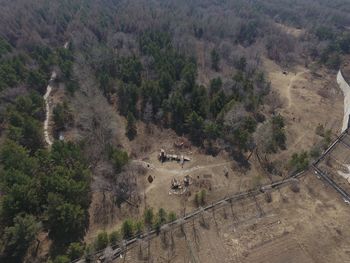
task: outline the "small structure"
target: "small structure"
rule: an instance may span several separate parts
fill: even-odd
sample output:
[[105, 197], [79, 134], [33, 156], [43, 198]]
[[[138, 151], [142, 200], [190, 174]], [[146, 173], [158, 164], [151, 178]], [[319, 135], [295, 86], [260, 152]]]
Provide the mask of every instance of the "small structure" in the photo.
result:
[[166, 161], [176, 161], [181, 163], [182, 166], [186, 161], [190, 161], [190, 158], [182, 155], [168, 154], [166, 153], [164, 149], [161, 149], [160, 153], [158, 158], [162, 163]]
[[166, 161], [166, 155], [164, 150], [162, 148], [159, 155], [159, 159], [162, 163]]
[[187, 187], [191, 184], [192, 184], [192, 177], [190, 175], [186, 175], [183, 180], [184, 186]]
[[172, 178], [171, 183], [171, 189], [182, 189], [182, 185], [181, 184], [176, 178]]
[[190, 175], [186, 175], [183, 179], [184, 180], [179, 180], [174, 177], [171, 181], [171, 185], [169, 193], [170, 195], [172, 194], [177, 195], [181, 195], [187, 192], [188, 188], [192, 183], [192, 178]]

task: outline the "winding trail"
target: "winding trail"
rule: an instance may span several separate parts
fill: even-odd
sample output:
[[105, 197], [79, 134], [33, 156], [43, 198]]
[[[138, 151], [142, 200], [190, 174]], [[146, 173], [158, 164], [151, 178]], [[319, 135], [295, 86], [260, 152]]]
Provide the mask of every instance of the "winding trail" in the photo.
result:
[[287, 95], [288, 103], [288, 107], [289, 109], [292, 105], [292, 97], [291, 92], [293, 85], [294, 82], [299, 79], [302, 74], [303, 76], [303, 74], [308, 72], [308, 70], [305, 70], [297, 73], [290, 79], [289, 84], [287, 88], [287, 92], [286, 96]]
[[[45, 142], [50, 148], [53, 143], [53, 142], [50, 137], [49, 130], [50, 117], [51, 113], [50, 106], [50, 97], [52, 90], [53, 89], [52, 84], [55, 80], [57, 76], [57, 72], [53, 71], [47, 87], [46, 92], [43, 97], [43, 98], [45, 102], [45, 107], [46, 115], [44, 123], [44, 136]], [[67, 42], [63, 45], [66, 50], [69, 46], [69, 42]]]
[[46, 144], [50, 147], [52, 144], [53, 143], [51, 139], [50, 140], [49, 130], [50, 112], [50, 96], [52, 89], [52, 82], [56, 79], [57, 75], [55, 71], [53, 71], [45, 94], [43, 97], [45, 102], [46, 111], [46, 115], [44, 123], [44, 136]]

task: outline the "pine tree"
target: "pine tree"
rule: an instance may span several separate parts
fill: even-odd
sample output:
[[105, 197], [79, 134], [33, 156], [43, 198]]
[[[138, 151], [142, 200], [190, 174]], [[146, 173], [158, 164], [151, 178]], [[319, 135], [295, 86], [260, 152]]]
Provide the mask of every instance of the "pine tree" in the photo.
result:
[[137, 133], [136, 120], [134, 116], [131, 112], [129, 112], [127, 118], [126, 135], [129, 139], [129, 140], [133, 140], [136, 137]]
[[212, 65], [212, 69], [218, 72], [220, 70], [219, 66], [220, 58], [219, 54], [214, 48], [211, 52], [211, 59]]

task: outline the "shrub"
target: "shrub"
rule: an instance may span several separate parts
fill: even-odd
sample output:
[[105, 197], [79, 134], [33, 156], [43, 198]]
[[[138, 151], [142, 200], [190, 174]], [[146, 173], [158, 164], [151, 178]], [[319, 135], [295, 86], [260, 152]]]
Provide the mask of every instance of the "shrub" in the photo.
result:
[[108, 236], [107, 232], [103, 231], [104, 232], [99, 233], [95, 241], [95, 249], [98, 251], [103, 249], [107, 247], [109, 242]]
[[69, 256], [70, 260], [74, 260], [79, 258], [83, 256], [84, 252], [84, 245], [80, 243], [76, 242], [70, 244], [67, 250], [67, 255]]
[[315, 133], [316, 131], [316, 134], [322, 137], [324, 136], [324, 126], [321, 124], [319, 124], [316, 128]]
[[320, 148], [318, 146], [314, 146], [310, 151], [310, 157], [314, 159], [317, 159], [321, 154]]
[[298, 182], [293, 182], [290, 187], [291, 190], [295, 193], [296, 193], [300, 192], [300, 188]]
[[158, 217], [161, 224], [165, 224], [167, 221], [167, 215], [166, 211], [162, 208], [160, 208], [158, 212]]
[[135, 234], [138, 235], [142, 234], [144, 227], [144, 223], [141, 221], [137, 221], [135, 225]]
[[309, 164], [309, 158], [308, 153], [304, 151], [299, 154], [297, 153], [293, 154], [291, 160], [289, 161], [289, 165], [291, 171], [292, 169], [292, 172], [300, 172], [306, 169]]
[[64, 255], [60, 255], [56, 257], [53, 261], [53, 263], [70, 263], [70, 258], [69, 260], [68, 256]]
[[202, 190], [201, 191], [196, 193], [195, 198], [196, 207], [197, 206], [199, 206], [197, 207], [205, 205], [206, 201], [206, 191], [204, 189]]
[[176, 213], [174, 212], [170, 212], [168, 215], [168, 222], [172, 222], [176, 220], [177, 218]]
[[113, 164], [116, 172], [119, 173], [122, 171], [123, 166], [127, 164], [129, 160], [128, 154], [126, 152], [119, 149], [113, 149], [112, 146], [109, 150], [109, 158]]
[[110, 233], [109, 238], [109, 243], [113, 246], [117, 245], [118, 242], [121, 241], [122, 237], [120, 231], [112, 231], [114, 232]]
[[134, 233], [134, 224], [132, 220], [128, 219], [124, 221], [122, 225], [122, 234], [124, 239], [128, 239], [132, 237]]
[[149, 227], [152, 226], [154, 218], [154, 216], [153, 209], [151, 208], [147, 208], [144, 213], [144, 220], [145, 224]]

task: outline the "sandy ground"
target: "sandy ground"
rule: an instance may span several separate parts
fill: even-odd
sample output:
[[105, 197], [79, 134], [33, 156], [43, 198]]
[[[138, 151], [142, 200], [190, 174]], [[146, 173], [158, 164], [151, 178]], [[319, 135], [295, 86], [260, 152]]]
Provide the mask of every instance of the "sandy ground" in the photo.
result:
[[144, 241], [139, 243], [122, 258], [114, 262], [213, 262], [262, 262], [277, 263], [284, 262], [307, 263], [350, 262], [350, 228], [348, 221], [350, 214], [349, 208], [334, 191], [317, 179], [313, 174], [309, 173], [301, 179], [299, 193], [292, 192], [289, 187], [273, 192], [271, 204], [266, 202], [263, 195], [257, 197], [258, 208], [256, 202], [251, 198], [243, 200], [211, 212], [206, 212], [204, 216], [190, 222], [183, 228], [171, 229], [148, 242]]

